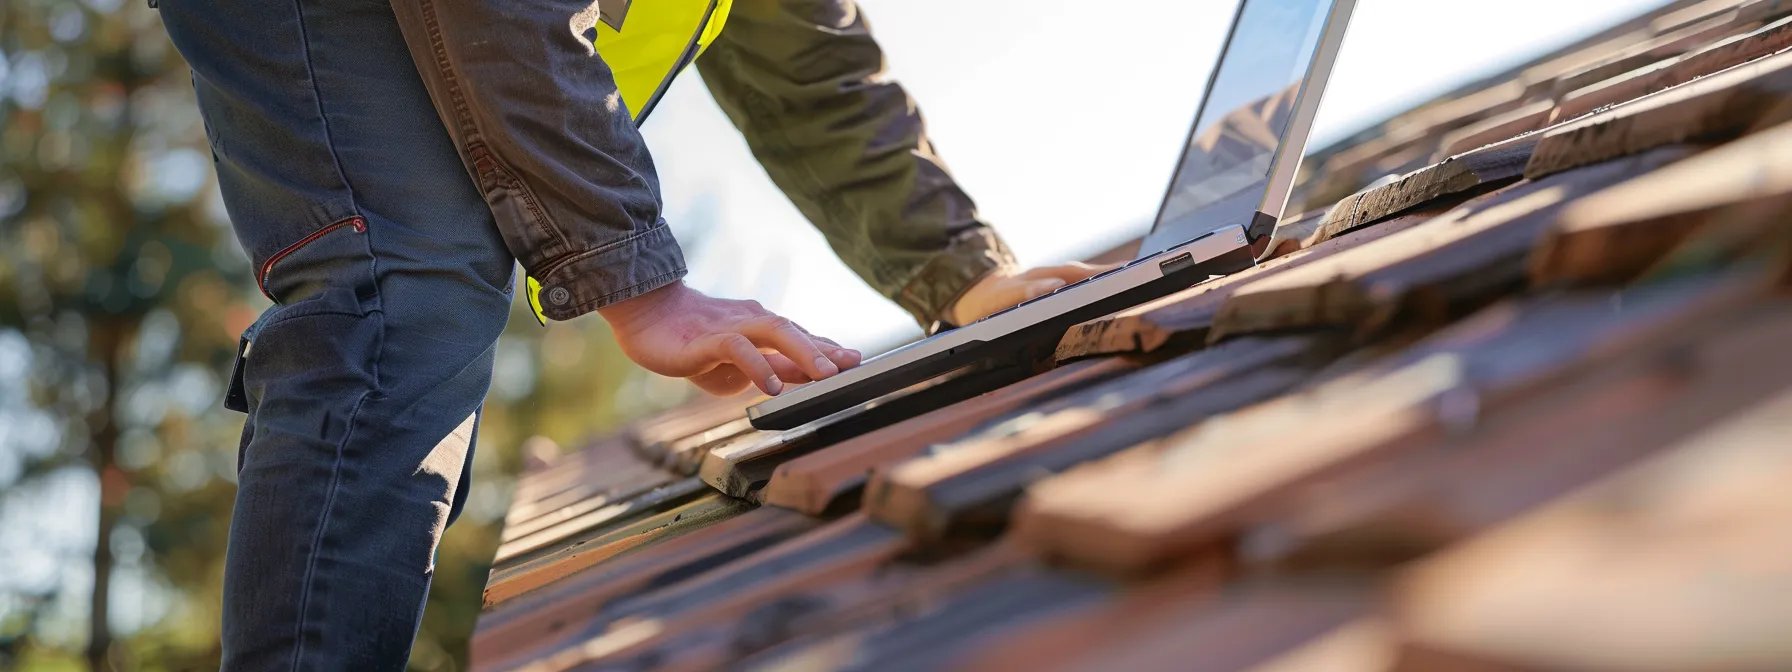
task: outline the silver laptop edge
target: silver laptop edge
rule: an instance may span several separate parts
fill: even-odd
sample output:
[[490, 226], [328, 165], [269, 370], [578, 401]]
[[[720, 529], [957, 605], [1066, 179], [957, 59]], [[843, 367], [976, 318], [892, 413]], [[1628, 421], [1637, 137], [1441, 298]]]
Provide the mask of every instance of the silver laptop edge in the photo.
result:
[[[966, 364], [989, 359], [986, 355], [959, 362], [969, 355], [978, 355], [991, 342], [1062, 319], [1070, 314], [1164, 281], [1174, 273], [1209, 263], [1231, 263], [1243, 253], [1243, 262], [1248, 268], [1251, 228], [1282, 216], [1327, 82], [1357, 0], [1318, 0], [1330, 7], [1269, 168], [1264, 193], [1256, 213], [1244, 214], [1207, 233], [1192, 231], [1179, 235], [1165, 220], [1190, 153], [1199, 133], [1216, 85], [1250, 3], [1276, 0], [1241, 0], [1219, 62], [1210, 76], [1202, 103], [1152, 230], [1142, 245], [1140, 259], [1126, 268], [1003, 311], [970, 325], [915, 342], [880, 355], [824, 381], [793, 388], [747, 409], [748, 418], [760, 429], [784, 429], [827, 417]], [[838, 393], [843, 399], [819, 409], [813, 406]], [[914, 374], [941, 368], [929, 374], [897, 378], [899, 372], [912, 368]], [[1195, 214], [1220, 204], [1212, 203], [1197, 207]], [[865, 391], [877, 387], [891, 388], [871, 393]], [[847, 392], [863, 386], [857, 395]]]

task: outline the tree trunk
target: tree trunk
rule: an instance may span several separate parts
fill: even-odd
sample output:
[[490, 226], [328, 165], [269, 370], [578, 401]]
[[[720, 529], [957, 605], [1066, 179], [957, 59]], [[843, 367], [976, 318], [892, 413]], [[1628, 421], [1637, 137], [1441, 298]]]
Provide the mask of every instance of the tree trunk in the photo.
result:
[[115, 669], [111, 654], [113, 642], [108, 620], [110, 583], [114, 560], [110, 546], [110, 537], [120, 517], [123, 500], [129, 489], [129, 481], [115, 463], [116, 446], [119, 435], [115, 413], [119, 394], [122, 390], [120, 358], [133, 330], [128, 318], [113, 316], [95, 316], [90, 321], [90, 353], [100, 361], [105, 378], [107, 394], [88, 422], [93, 429], [90, 460], [100, 486], [100, 502], [96, 544], [93, 555], [93, 590], [91, 600], [89, 639], [86, 656], [90, 669], [96, 672], [110, 672]]

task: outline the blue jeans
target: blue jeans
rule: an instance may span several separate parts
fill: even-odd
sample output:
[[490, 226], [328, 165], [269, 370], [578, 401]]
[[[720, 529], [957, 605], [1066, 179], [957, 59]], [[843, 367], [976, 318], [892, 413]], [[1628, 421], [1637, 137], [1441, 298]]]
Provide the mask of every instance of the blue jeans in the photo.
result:
[[508, 319], [515, 261], [434, 109], [386, 0], [287, 1], [164, 0], [161, 11], [169, 34], [190, 64], [230, 218], [245, 250], [255, 259], [261, 289], [277, 302], [249, 331], [232, 385], [231, 405], [247, 413], [225, 575], [222, 636], [223, 668], [230, 670], [403, 670], [424, 609], [437, 543], [465, 500], [479, 408], [490, 384], [495, 343]]

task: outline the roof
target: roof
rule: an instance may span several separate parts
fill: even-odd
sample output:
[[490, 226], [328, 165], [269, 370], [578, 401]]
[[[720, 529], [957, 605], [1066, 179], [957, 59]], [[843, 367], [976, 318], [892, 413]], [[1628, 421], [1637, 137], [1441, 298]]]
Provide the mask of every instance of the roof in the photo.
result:
[[1792, 357], [1792, 228], [1792, 51], [1792, 0], [1682, 0], [1562, 51], [1409, 112], [1314, 157], [1299, 193], [1310, 213], [1281, 223], [1256, 268], [1073, 328], [1036, 369], [963, 372], [797, 431], [755, 432], [741, 416], [750, 398], [714, 399], [647, 418], [522, 476], [471, 648], [476, 670], [865, 668], [1283, 670], [1458, 669], [1652, 670], [1792, 668], [1792, 570]]

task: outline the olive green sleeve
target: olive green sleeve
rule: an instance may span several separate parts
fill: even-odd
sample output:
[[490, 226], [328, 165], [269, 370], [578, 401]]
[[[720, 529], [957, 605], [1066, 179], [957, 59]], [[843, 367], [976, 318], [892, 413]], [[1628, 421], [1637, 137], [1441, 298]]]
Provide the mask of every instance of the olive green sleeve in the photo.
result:
[[973, 203], [932, 149], [916, 104], [900, 86], [886, 77], [884, 57], [856, 3], [849, 0], [736, 0], [726, 28], [696, 65], [718, 104], [733, 121], [770, 177], [826, 238], [841, 259], [876, 290], [895, 301], [925, 327], [935, 323], [966, 289], [993, 269], [1014, 261], [996, 232], [979, 218]]

